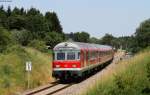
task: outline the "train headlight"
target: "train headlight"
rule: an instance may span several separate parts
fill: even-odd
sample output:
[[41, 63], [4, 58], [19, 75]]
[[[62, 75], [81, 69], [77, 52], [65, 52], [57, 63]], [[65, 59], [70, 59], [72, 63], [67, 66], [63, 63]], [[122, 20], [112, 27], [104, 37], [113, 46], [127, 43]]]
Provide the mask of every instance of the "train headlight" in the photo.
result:
[[75, 64], [71, 66], [75, 68], [77, 66]]
[[59, 68], [60, 66], [61, 65], [56, 65], [56, 68]]

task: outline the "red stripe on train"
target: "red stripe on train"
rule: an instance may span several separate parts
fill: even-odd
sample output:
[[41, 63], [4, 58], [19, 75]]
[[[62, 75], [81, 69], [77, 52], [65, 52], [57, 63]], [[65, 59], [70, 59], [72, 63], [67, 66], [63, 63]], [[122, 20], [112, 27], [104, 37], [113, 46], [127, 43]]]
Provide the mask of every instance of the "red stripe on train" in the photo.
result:
[[68, 61], [63, 60], [61, 61], [54, 61], [53, 64], [53, 68], [81, 68], [81, 66], [80, 61], [75, 61], [77, 60], [73, 61], [69, 60], [71, 61], [67, 60]]

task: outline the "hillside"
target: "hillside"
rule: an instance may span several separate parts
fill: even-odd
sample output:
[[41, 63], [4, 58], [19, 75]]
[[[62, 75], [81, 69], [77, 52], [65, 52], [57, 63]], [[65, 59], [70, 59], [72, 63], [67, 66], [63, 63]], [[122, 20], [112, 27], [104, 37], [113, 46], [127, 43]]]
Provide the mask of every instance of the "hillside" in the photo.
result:
[[136, 55], [132, 58], [131, 59], [122, 61], [118, 63], [114, 69], [107, 73], [101, 78], [100, 79], [96, 84], [87, 90], [87, 91], [89, 91], [82, 95], [150, 95], [150, 49], [148, 49]]
[[41, 85], [45, 84], [51, 81], [52, 80], [51, 75], [51, 59], [49, 54], [45, 54], [38, 51], [34, 49], [25, 47], [17, 46], [15, 46], [8, 50], [10, 52], [5, 54], [0, 54], [0, 90], [0, 95], [2, 94], [4, 95], [17, 94], [17, 93], [27, 89], [27, 73], [25, 70], [25, 62], [27, 61], [31, 61], [32, 63], [32, 69], [30, 77], [30, 88], [33, 88], [38, 86]]

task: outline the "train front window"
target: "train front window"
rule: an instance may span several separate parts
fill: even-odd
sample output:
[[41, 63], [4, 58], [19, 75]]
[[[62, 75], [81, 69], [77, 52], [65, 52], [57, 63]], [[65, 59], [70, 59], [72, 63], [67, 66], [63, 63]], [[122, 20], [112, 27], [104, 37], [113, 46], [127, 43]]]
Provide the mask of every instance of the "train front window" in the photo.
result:
[[75, 52], [67, 52], [67, 60], [75, 60]]
[[65, 53], [57, 53], [57, 60], [65, 60]]

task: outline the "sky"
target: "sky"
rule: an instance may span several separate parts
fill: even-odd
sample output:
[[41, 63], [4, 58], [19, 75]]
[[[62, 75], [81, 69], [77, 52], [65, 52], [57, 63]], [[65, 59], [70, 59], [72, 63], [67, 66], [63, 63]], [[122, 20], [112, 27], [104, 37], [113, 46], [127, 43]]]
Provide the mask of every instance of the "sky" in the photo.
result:
[[150, 0], [11, 0], [11, 2], [2, 2], [5, 1], [9, 1], [7, 0], [0, 0], [0, 5], [4, 5], [5, 9], [6, 8], [10, 5], [12, 9], [16, 6], [20, 8], [23, 7], [26, 9], [30, 9], [32, 7], [39, 9], [43, 14], [48, 11], [52, 11], [56, 12], [58, 16], [62, 26], [65, 33], [76, 32], [84, 31], [89, 33], [92, 37], [96, 37], [99, 38], [103, 36], [107, 33], [112, 34], [112, 35], [117, 37], [122, 36], [129, 36], [135, 33], [136, 29], [140, 24], [142, 22], [145, 20], [150, 18]]

